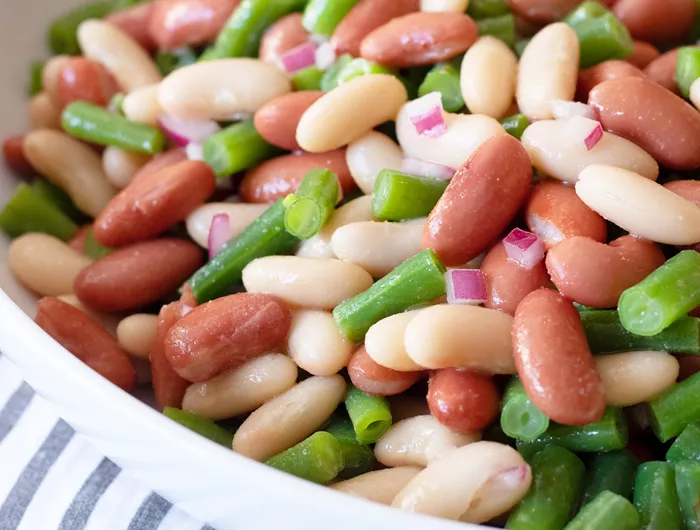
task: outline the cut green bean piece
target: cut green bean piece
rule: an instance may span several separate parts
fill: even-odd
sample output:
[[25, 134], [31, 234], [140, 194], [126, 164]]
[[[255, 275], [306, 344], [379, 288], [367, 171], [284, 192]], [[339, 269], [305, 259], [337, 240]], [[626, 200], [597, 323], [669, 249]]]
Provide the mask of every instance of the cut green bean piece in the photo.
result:
[[528, 441], [534, 440], [541, 435], [548, 429], [550, 421], [532, 402], [526, 393], [522, 383], [519, 378], [515, 377], [510, 381], [503, 395], [500, 421], [501, 427], [508, 436], [521, 440]]
[[254, 166], [276, 155], [281, 154], [281, 150], [265, 141], [255, 128], [253, 120], [249, 119], [232, 125], [211, 136], [205, 140], [203, 147], [204, 160], [211, 166], [217, 177], [226, 177]]
[[505, 0], [470, 0], [467, 12], [472, 18], [476, 20], [504, 15], [510, 13], [510, 9]]
[[221, 427], [214, 422], [202, 416], [186, 411], [175, 408], [165, 407], [163, 413], [166, 417], [199, 434], [207, 438], [212, 441], [230, 449], [233, 441], [233, 433]]
[[165, 145], [165, 136], [161, 130], [146, 124], [130, 121], [118, 114], [109, 111], [102, 107], [81, 101], [77, 101], [68, 105], [64, 110], [62, 116], [62, 127], [70, 135], [95, 144], [119, 147], [126, 150], [148, 154], [154, 154], [162, 151]]
[[700, 422], [693, 422], [688, 425], [675, 440], [669, 449], [666, 454], [666, 460], [670, 462], [676, 462], [684, 460], [692, 460], [700, 462]]
[[569, 451], [563, 448], [555, 446], [549, 446], [538, 453], [531, 462], [532, 472], [532, 481], [531, 486], [527, 494], [512, 512], [508, 520], [505, 528], [509, 530], [561, 530], [570, 519], [575, 505], [580, 495], [585, 469], [584, 465], [579, 458]]
[[681, 47], [678, 52], [676, 67], [676, 79], [682, 95], [687, 99], [690, 95], [690, 87], [694, 81], [700, 77], [700, 48], [694, 47]]
[[654, 398], [649, 403], [653, 430], [660, 441], [665, 442], [678, 435], [692, 422], [700, 420], [700, 371], [685, 380], [672, 386]]
[[331, 171], [325, 168], [315, 168], [305, 175], [294, 194], [289, 195], [283, 200], [286, 208], [285, 221], [285, 227], [289, 233], [301, 239], [308, 239], [316, 234], [327, 223], [334, 211], [340, 192], [340, 186], [337, 176]]
[[168, 51], [159, 51], [156, 55], [155, 62], [163, 76], [167, 76], [175, 70], [182, 67], [195, 63], [197, 60], [197, 56], [192, 48], [184, 46]]
[[29, 82], [28, 91], [30, 96], [34, 96], [40, 93], [43, 89], [43, 81], [42, 76], [45, 63], [44, 61], [32, 61], [30, 64], [30, 78]]
[[383, 74], [394, 75], [394, 72], [374, 62], [361, 58], [356, 58], [347, 63], [340, 71], [337, 77], [336, 84], [341, 85], [355, 78], [367, 75], [378, 74]]
[[329, 92], [338, 86], [338, 79], [341, 72], [348, 64], [354, 60], [352, 56], [348, 54], [344, 54], [337, 58], [335, 62], [326, 70], [321, 79], [320, 84], [321, 91]]
[[621, 450], [595, 454], [587, 463], [587, 469], [583, 494], [581, 501], [581, 506], [588, 504], [603, 491], [607, 490], [631, 500], [636, 470], [639, 465], [638, 459], [626, 448]]
[[246, 265], [257, 258], [272, 255], [284, 254], [290, 250], [299, 240], [286, 231], [284, 221], [286, 210], [281, 199], [272, 205], [257, 219], [245, 228], [241, 234], [227, 243], [220, 253], [198, 270], [189, 281], [195, 297], [200, 304], [225, 295], [233, 285], [240, 282], [242, 277], [242, 272]]
[[268, 459], [265, 463], [270, 466], [303, 479], [320, 484], [325, 484], [335, 478], [344, 467], [344, 456], [340, 444], [333, 435], [327, 432], [320, 431], [313, 434], [303, 441], [287, 450]]
[[629, 500], [610, 491], [603, 491], [590, 503], [585, 506], [565, 528], [565, 530], [637, 530], [639, 525], [639, 516], [634, 506]]
[[686, 530], [695, 530], [700, 528], [700, 463], [693, 461], [684, 461], [675, 463], [675, 478], [676, 488], [685, 525]]
[[376, 282], [366, 291], [338, 305], [332, 312], [337, 325], [342, 334], [351, 341], [357, 343], [362, 342], [368, 329], [381, 319], [404, 311], [415, 305], [426, 303], [444, 295], [446, 291], [444, 276], [446, 269], [432, 249], [427, 249], [405, 261], [384, 277]]
[[513, 14], [504, 14], [504, 15], [477, 20], [478, 34], [482, 36], [488, 35], [497, 38], [505, 43], [509, 48], [514, 48], [515, 44], [515, 20]]
[[596, 1], [587, 1], [582, 3], [562, 20], [570, 26], [574, 26], [587, 20], [601, 17], [610, 12], [604, 5]]
[[86, 232], [85, 238], [84, 251], [87, 256], [94, 260], [100, 259], [106, 256], [115, 250], [114, 248], [106, 247], [102, 245], [95, 239], [92, 227], [90, 227]]
[[125, 93], [116, 93], [111, 99], [108, 105], [107, 104], [107, 109], [111, 112], [117, 113], [118, 114], [124, 116], [123, 105], [125, 98]]
[[444, 110], [448, 112], [456, 112], [462, 109], [465, 105], [461, 90], [459, 69], [449, 63], [440, 63], [432, 68], [428, 73], [417, 91], [419, 98], [433, 92], [440, 92]]
[[345, 400], [345, 405], [358, 441], [365, 444], [369, 444], [374, 443], [388, 430], [392, 423], [392, 418], [390, 408], [388, 401], [385, 397], [369, 395], [352, 386], [347, 393]]
[[640, 517], [640, 530], [680, 530], [683, 524], [675, 482], [675, 473], [672, 465], [666, 462], [652, 461], [640, 465], [637, 471], [634, 488], [634, 504]]
[[358, 441], [353, 425], [349, 418], [345, 417], [334, 417], [325, 430], [334, 436], [339, 443], [344, 456], [345, 467], [338, 475], [338, 479], [346, 480], [370, 471], [374, 468], [375, 458], [373, 450], [366, 445]]
[[411, 175], [398, 171], [384, 168], [379, 174], [375, 182], [372, 198], [372, 209], [375, 216], [380, 219], [392, 221], [399, 221], [413, 219], [427, 216], [437, 203], [447, 187], [449, 181]]
[[603, 6], [594, 2], [589, 2], [581, 6], [565, 19], [577, 34], [580, 46], [580, 68], [586, 68], [591, 67], [607, 60], [618, 59], [623, 59], [631, 54], [634, 49], [634, 44], [631, 36], [625, 25], [612, 13]]
[[329, 37], [332, 35], [338, 25], [342, 20], [358, 2], [360, 0], [310, 0], [307, 5], [304, 11], [302, 24], [306, 30], [313, 34]]
[[36, 179], [32, 184], [32, 189], [37, 196], [41, 197], [50, 202], [75, 222], [79, 224], [83, 223], [89, 218], [77, 208], [69, 196], [60, 188], [47, 180], [41, 179]]
[[98, 1], [77, 7], [54, 21], [49, 28], [48, 33], [48, 41], [52, 52], [57, 55], [65, 54], [70, 55], [80, 55], [80, 47], [77, 38], [77, 30], [79, 25], [85, 20], [104, 17], [112, 11], [114, 4], [110, 1]]
[[321, 81], [325, 73], [325, 72], [314, 65], [295, 72], [291, 77], [293, 83], [297, 91], [321, 90]]
[[528, 118], [522, 114], [518, 114], [505, 118], [500, 122], [507, 133], [519, 140], [520, 140], [525, 130], [530, 124]]

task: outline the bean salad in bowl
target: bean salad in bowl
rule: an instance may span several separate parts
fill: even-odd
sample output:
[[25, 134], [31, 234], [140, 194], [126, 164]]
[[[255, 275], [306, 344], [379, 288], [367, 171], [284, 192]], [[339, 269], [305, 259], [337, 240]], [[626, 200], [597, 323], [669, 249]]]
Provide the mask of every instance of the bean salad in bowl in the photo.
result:
[[0, 227], [11, 240], [7, 264], [17, 280], [39, 298], [34, 322], [72, 354], [123, 391], [150, 385], [164, 416], [237, 453], [304, 479], [401, 510], [516, 530], [700, 529], [700, 179], [700, 7], [695, 0], [101, 0], [62, 15], [47, 30], [52, 58], [31, 64], [29, 130], [3, 140], [4, 161], [19, 180], [0, 213]]

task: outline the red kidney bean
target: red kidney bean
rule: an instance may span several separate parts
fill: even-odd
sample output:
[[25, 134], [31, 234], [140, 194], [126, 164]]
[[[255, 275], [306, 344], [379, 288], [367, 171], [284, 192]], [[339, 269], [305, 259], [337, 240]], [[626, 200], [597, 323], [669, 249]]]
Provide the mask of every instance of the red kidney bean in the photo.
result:
[[131, 184], [135, 182], [157, 172], [166, 167], [171, 166], [189, 159], [183, 149], [179, 148], [173, 148], [165, 152], [159, 154], [154, 157], [137, 171], [137, 173], [133, 176]]
[[34, 170], [29, 162], [24, 155], [23, 150], [23, 146], [24, 136], [19, 135], [5, 139], [3, 143], [3, 157], [7, 167], [16, 172], [22, 174], [31, 174]]
[[284, 17], [268, 28], [262, 38], [259, 53], [259, 58], [266, 62], [276, 62], [287, 52], [308, 41], [310, 35], [302, 25], [302, 14], [298, 13], [294, 13]]
[[669, 90], [675, 94], [680, 94], [680, 89], [676, 80], [676, 66], [679, 47], [661, 55], [656, 58], [647, 65], [644, 70], [645, 75], [651, 80]]
[[85, 225], [79, 229], [76, 233], [67, 243], [67, 245], [82, 254], [85, 254], [85, 243], [88, 231], [92, 227], [89, 225]]
[[[533, 21], [547, 23], [557, 21], [563, 18], [577, 7], [581, 2], [581, 0], [506, 0], [514, 12], [521, 17]], [[616, 0], [601, 0], [601, 3], [608, 5], [612, 4]]]
[[354, 386], [366, 393], [375, 395], [386, 396], [397, 395], [407, 390], [417, 382], [422, 376], [423, 372], [419, 371], [400, 372], [380, 365], [369, 356], [363, 345], [351, 357], [347, 366], [348, 374]]
[[655, 43], [676, 39], [689, 31], [692, 26], [696, 11], [695, 0], [666, 0], [662, 2], [655, 0], [618, 0], [612, 8], [615, 15], [626, 25], [634, 39], [642, 40]]
[[689, 354], [675, 354], [676, 359], [678, 360], [680, 369], [679, 374], [678, 381], [682, 381], [699, 372], [700, 372], [700, 356]]
[[296, 129], [303, 114], [313, 103], [322, 97], [325, 93], [321, 91], [302, 91], [289, 93], [278, 97], [265, 104], [255, 113], [254, 120], [255, 129], [266, 141], [283, 149], [292, 151], [301, 149], [296, 139]]
[[105, 20], [111, 24], [119, 28], [145, 49], [149, 51], [155, 50], [157, 46], [152, 36], [149, 28], [154, 10], [162, 2], [159, 0], [151, 1], [122, 10], [118, 11], [107, 16]]
[[692, 180], [678, 180], [676, 181], [669, 182], [663, 185], [667, 189], [700, 207], [700, 181]]
[[625, 61], [635, 66], [640, 69], [644, 69], [653, 61], [660, 56], [659, 50], [653, 45], [647, 42], [646, 41], [634, 41], [634, 49], [633, 53], [625, 58]]
[[615, 60], [608, 60], [597, 65], [586, 69], [580, 70], [577, 85], [577, 99], [583, 101], [587, 101], [591, 90], [604, 81], [625, 77], [645, 77], [644, 72], [635, 66], [625, 61]]
[[61, 109], [75, 101], [84, 101], [101, 106], [106, 106], [114, 95], [121, 91], [118, 83], [107, 69], [101, 63], [82, 57], [72, 57], [66, 60], [56, 79], [57, 103]]

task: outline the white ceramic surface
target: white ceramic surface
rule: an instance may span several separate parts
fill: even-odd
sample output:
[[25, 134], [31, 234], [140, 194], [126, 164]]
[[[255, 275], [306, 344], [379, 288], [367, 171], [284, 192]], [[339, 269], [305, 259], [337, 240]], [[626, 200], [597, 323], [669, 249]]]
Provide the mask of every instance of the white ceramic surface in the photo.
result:
[[[351, 497], [292, 477], [240, 456], [193, 433], [168, 420], [144, 403], [113, 386], [81, 363], [32, 323], [35, 298], [19, 286], [12, 278], [5, 262], [8, 240], [0, 233], [0, 350], [18, 366], [27, 382], [44, 398], [55, 404], [61, 416], [79, 432], [87, 436], [97, 448], [148, 486], [192, 515], [220, 530], [286, 529], [383, 530], [394, 528], [405, 530], [470, 530], [478, 527], [409, 514]], [[43, 43], [47, 22], [71, 5], [79, 4], [79, 0], [0, 0], [0, 139], [26, 129], [25, 95], [29, 60], [46, 56]], [[0, 205], [5, 203], [17, 182], [0, 164]]]

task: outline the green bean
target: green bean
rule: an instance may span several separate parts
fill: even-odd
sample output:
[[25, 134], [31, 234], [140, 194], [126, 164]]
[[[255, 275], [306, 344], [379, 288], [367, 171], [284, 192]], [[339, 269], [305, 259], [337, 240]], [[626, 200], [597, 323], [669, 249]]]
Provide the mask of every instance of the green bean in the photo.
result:
[[651, 400], [649, 406], [652, 422], [652, 427], [659, 440], [665, 442], [678, 435], [692, 422], [700, 420], [700, 371], [683, 381], [672, 386]]
[[337, 176], [327, 168], [317, 168], [312, 170], [304, 176], [295, 193], [289, 195], [283, 200], [286, 208], [285, 221], [286, 230], [291, 234], [301, 239], [308, 239], [316, 234], [327, 222], [335, 210], [340, 192], [340, 186]]
[[187, 46], [184, 46], [168, 51], [159, 50], [155, 57], [155, 62], [163, 76], [167, 76], [175, 70], [182, 67], [195, 63], [197, 61], [197, 57], [193, 49]]
[[501, 428], [510, 437], [526, 441], [534, 440], [541, 435], [548, 429], [550, 421], [532, 402], [526, 393], [520, 378], [514, 377], [507, 386], [502, 399], [502, 409], [500, 419]]
[[675, 463], [675, 484], [684, 521], [686, 530], [695, 530], [700, 528], [700, 463], [693, 461], [683, 461]]
[[352, 478], [370, 471], [374, 468], [375, 458], [373, 450], [366, 445], [358, 441], [353, 425], [349, 418], [345, 417], [334, 417], [325, 430], [334, 436], [338, 442], [343, 453], [345, 465], [343, 470], [339, 473], [337, 478], [343, 480]]
[[565, 530], [637, 530], [639, 523], [639, 516], [635, 508], [627, 499], [609, 491], [602, 491], [591, 503], [587, 504], [565, 528]]
[[337, 58], [335, 62], [326, 70], [321, 79], [320, 84], [321, 91], [329, 92], [338, 86], [338, 79], [341, 72], [348, 64], [354, 60], [352, 56], [348, 54], [344, 54]]
[[411, 175], [391, 169], [383, 169], [376, 178], [372, 198], [372, 209], [375, 216], [380, 219], [392, 221], [402, 221], [427, 216], [437, 203], [447, 187], [449, 181]]
[[418, 96], [421, 97], [433, 92], [440, 92], [443, 106], [446, 112], [456, 112], [462, 109], [465, 105], [461, 90], [459, 69], [449, 63], [439, 63], [430, 70], [423, 81], [418, 90]]
[[385, 74], [394, 75], [394, 72], [374, 62], [361, 58], [357, 58], [348, 62], [339, 72], [336, 81], [336, 86], [341, 85], [355, 78], [367, 75], [376, 74]]
[[477, 21], [478, 32], [479, 36], [489, 35], [499, 39], [512, 49], [515, 45], [515, 20], [513, 14], [504, 14], [504, 15], [482, 19]]
[[510, 13], [510, 9], [505, 0], [470, 0], [467, 12], [472, 18], [476, 20], [504, 15]]
[[612, 59], [623, 59], [631, 54], [634, 49], [634, 44], [631, 36], [625, 25], [612, 13], [596, 2], [591, 2], [583, 5], [566, 19], [567, 23], [575, 30], [579, 39], [580, 47], [580, 68], [587, 68]]
[[112, 11], [114, 4], [110, 1], [98, 1], [77, 7], [54, 21], [50, 26], [48, 32], [48, 41], [52, 52], [57, 55], [63, 54], [72, 55], [80, 55], [80, 47], [77, 38], [77, 30], [79, 25], [85, 20], [104, 17]]
[[76, 207], [71, 199], [62, 189], [50, 182], [43, 179], [35, 179], [31, 186], [36, 195], [50, 202], [59, 209], [77, 224], [81, 224], [87, 221], [88, 217]]
[[337, 325], [342, 334], [351, 341], [357, 343], [362, 341], [368, 329], [381, 319], [404, 311], [413, 306], [431, 301], [445, 294], [446, 290], [444, 276], [446, 269], [431, 249], [426, 249], [398, 266], [384, 277], [376, 282], [366, 291], [350, 299], [343, 302], [334, 309], [333, 314]]
[[583, 506], [589, 503], [603, 491], [610, 491], [628, 499], [632, 498], [636, 470], [639, 465], [638, 460], [627, 448], [615, 451], [594, 454], [587, 464], [587, 470], [581, 504]]
[[562, 20], [572, 27], [587, 20], [601, 17], [610, 12], [604, 5], [596, 1], [587, 1], [582, 3]]
[[293, 83], [297, 91], [321, 90], [321, 81], [325, 73], [325, 72], [314, 65], [294, 72], [291, 77]]
[[519, 140], [520, 140], [525, 130], [530, 124], [528, 118], [522, 114], [518, 114], [505, 118], [500, 122], [507, 133]]
[[687, 99], [690, 95], [690, 87], [694, 81], [700, 77], [700, 49], [696, 47], [681, 47], [678, 52], [676, 67], [676, 79], [682, 95]]
[[125, 93], [116, 93], [111, 99], [108, 105], [107, 104], [107, 109], [111, 112], [124, 116], [123, 104], [125, 99]]
[[305, 29], [311, 33], [324, 36], [330, 37], [333, 33], [335, 29], [342, 20], [358, 2], [360, 0], [310, 0], [305, 8], [302, 22]]
[[84, 253], [92, 259], [97, 260], [108, 255], [116, 249], [103, 246], [95, 239], [92, 227], [90, 227], [86, 232], [84, 248]]
[[233, 441], [233, 434], [227, 430], [221, 427], [214, 422], [202, 416], [186, 411], [175, 408], [165, 407], [163, 413], [166, 417], [199, 434], [207, 438], [212, 441], [230, 449]]
[[287, 450], [268, 459], [265, 463], [270, 466], [303, 479], [320, 484], [324, 484], [334, 479], [343, 468], [344, 464], [343, 452], [339, 443], [333, 435], [327, 432], [320, 431], [313, 434], [301, 442]]
[[392, 417], [388, 401], [385, 397], [369, 395], [353, 386], [350, 387], [345, 399], [345, 405], [358, 441], [365, 444], [369, 444], [374, 443], [388, 430], [392, 423]]
[[637, 471], [634, 488], [634, 503], [640, 517], [640, 530], [680, 530], [682, 526], [682, 520], [678, 496], [675, 483], [675, 473], [672, 465], [665, 462], [654, 461], [641, 464]]
[[62, 126], [64, 130], [73, 136], [95, 144], [116, 146], [126, 150], [149, 154], [154, 154], [162, 151], [165, 145], [165, 136], [161, 130], [146, 124], [130, 121], [118, 114], [111, 112], [104, 108], [82, 101], [77, 101], [68, 105], [64, 110], [62, 116]]
[[689, 460], [700, 461], [700, 422], [693, 422], [686, 427], [676, 439], [666, 453], [666, 460], [670, 462], [675, 462], [685, 460]]
[[43, 88], [43, 80], [42, 78], [45, 61], [32, 61], [30, 64], [30, 79], [29, 83], [28, 90], [30, 96], [34, 96], [42, 92]]

